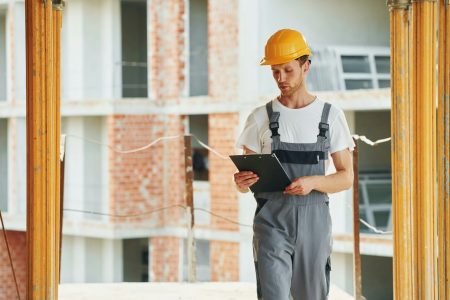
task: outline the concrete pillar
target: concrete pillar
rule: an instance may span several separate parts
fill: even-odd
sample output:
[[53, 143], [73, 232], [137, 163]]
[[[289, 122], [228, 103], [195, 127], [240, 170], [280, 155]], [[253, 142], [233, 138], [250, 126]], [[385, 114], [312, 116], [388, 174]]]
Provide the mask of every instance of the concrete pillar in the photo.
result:
[[102, 242], [102, 267], [103, 275], [102, 282], [123, 282], [123, 261], [122, 240], [118, 239], [104, 239]]

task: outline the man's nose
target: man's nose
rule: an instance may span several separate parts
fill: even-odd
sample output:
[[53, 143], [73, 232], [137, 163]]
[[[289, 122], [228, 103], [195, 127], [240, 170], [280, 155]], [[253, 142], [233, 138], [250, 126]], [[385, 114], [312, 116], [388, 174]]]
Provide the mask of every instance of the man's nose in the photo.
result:
[[279, 72], [277, 80], [279, 83], [284, 82], [285, 78], [285, 74], [284, 76], [283, 72]]

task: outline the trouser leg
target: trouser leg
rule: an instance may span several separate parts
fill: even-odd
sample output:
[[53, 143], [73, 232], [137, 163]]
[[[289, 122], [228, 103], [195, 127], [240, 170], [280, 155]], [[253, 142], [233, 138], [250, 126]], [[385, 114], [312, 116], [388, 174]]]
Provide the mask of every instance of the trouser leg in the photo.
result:
[[255, 231], [254, 244], [257, 274], [261, 295], [257, 296], [265, 300], [290, 300], [290, 290], [292, 271], [292, 259], [293, 247], [292, 228], [291, 224], [294, 224], [295, 217], [294, 210], [279, 203], [270, 202], [265, 205], [270, 205], [260, 212], [255, 219]]
[[271, 243], [266, 243], [263, 242], [259, 245], [259, 249], [257, 257], [257, 262], [260, 284], [262, 299], [265, 300], [290, 300], [290, 290], [292, 271], [292, 257], [289, 252], [282, 248], [281, 245], [275, 245]]
[[326, 300], [329, 292], [329, 274], [330, 270], [329, 259], [331, 252], [331, 220], [329, 216], [328, 206], [323, 203], [316, 205], [310, 205], [302, 207], [299, 211], [298, 238], [296, 248], [293, 257], [293, 265], [291, 291], [294, 300]]

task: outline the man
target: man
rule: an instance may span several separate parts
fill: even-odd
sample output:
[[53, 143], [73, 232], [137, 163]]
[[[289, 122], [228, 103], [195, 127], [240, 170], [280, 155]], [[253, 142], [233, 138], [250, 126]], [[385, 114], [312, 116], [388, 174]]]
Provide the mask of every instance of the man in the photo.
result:
[[[343, 112], [320, 99], [307, 91], [305, 80], [311, 65], [311, 51], [301, 33], [290, 29], [283, 29], [273, 34], [267, 42], [261, 65], [270, 65], [274, 79], [280, 91], [280, 95], [265, 105], [257, 108], [249, 115], [244, 129], [238, 140], [237, 146], [243, 149], [245, 154], [256, 153], [275, 153], [293, 182], [283, 191], [271, 193], [255, 193], [257, 207], [254, 219], [254, 236], [253, 243], [257, 283], [258, 298], [266, 300], [287, 300], [292, 298], [296, 300], [316, 300], [327, 299], [329, 288], [331, 242], [331, 221], [328, 205], [328, 193], [334, 193], [351, 188], [353, 180], [352, 152], [354, 145]], [[258, 181], [258, 175], [251, 172], [239, 172], [233, 175], [239, 192], [246, 192], [252, 184]], [[330, 153], [336, 170], [334, 174], [326, 175]]]

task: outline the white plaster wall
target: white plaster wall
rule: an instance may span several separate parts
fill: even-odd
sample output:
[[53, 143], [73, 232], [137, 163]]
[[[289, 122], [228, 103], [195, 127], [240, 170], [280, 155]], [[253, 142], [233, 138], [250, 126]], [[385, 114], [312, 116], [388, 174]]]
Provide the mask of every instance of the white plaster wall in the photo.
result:
[[[14, 2], [12, 10], [13, 16], [13, 41], [11, 41], [14, 45], [13, 53], [14, 61], [14, 66], [11, 67], [15, 70], [11, 75], [13, 76], [11, 86], [12, 92], [11, 96], [20, 101], [26, 101], [26, 50], [25, 27], [25, 9], [24, 2]], [[8, 44], [10, 43], [8, 40]]]
[[[66, 141], [65, 168], [64, 199], [64, 207], [66, 208], [82, 210], [85, 208], [84, 201], [84, 176], [85, 172], [84, 155], [84, 141], [70, 135], [74, 135], [80, 137], [84, 137], [84, 123], [82, 117], [71, 117], [62, 119], [61, 133], [68, 134]], [[65, 218], [76, 219], [83, 219], [84, 215], [79, 213], [67, 211], [63, 213]]]
[[[103, 212], [103, 207], [104, 203], [103, 198], [103, 193], [109, 188], [103, 184], [102, 176], [104, 168], [103, 163], [105, 159], [103, 155], [108, 154], [103, 151], [104, 147], [95, 143], [88, 142], [84, 142], [83, 149], [85, 155], [83, 160], [84, 166], [83, 178], [84, 190], [83, 198], [85, 210], [99, 212]], [[83, 120], [83, 137], [92, 140], [104, 143], [103, 139], [104, 126], [106, 125], [103, 118], [99, 117], [85, 117]], [[87, 214], [83, 217], [87, 219], [104, 219], [107, 217], [91, 214]], [[66, 158], [70, 159], [74, 159], [77, 154], [71, 153], [72, 154]]]
[[70, 266], [72, 273], [72, 281], [70, 282], [77, 283], [82, 283], [86, 282], [86, 269], [87, 265], [86, 264], [86, 238], [77, 236], [76, 236], [71, 239], [73, 240], [72, 245], [73, 250], [72, 262]]
[[[253, 231], [252, 227], [244, 226], [240, 226], [240, 231], [243, 237], [249, 237], [240, 242], [239, 257], [239, 271], [240, 281], [247, 282], [255, 282], [256, 280], [255, 274], [253, 253], [252, 238]], [[241, 224], [253, 226], [253, 219], [256, 207], [256, 201], [253, 196], [254, 195], [250, 192], [246, 193], [238, 193], [239, 209], [239, 221]]]
[[89, 238], [85, 238], [85, 282], [90, 283], [103, 282], [103, 240], [99, 239]]
[[123, 282], [123, 249], [122, 245], [123, 241], [118, 239], [103, 239], [102, 249], [103, 253], [102, 258], [103, 267], [102, 265], [103, 274], [102, 278], [104, 282]]
[[120, 97], [120, 49], [120, 0], [95, 0], [91, 1], [71, 0], [63, 13], [63, 22], [61, 42], [61, 83], [63, 100], [86, 100], [111, 99]]
[[331, 283], [337, 286], [348, 293], [353, 295], [353, 258], [352, 254], [339, 253], [333, 252], [331, 258], [331, 266], [332, 270], [330, 274], [331, 274]]
[[61, 262], [61, 283], [69, 283], [74, 282], [74, 276], [75, 270], [73, 269], [80, 267], [79, 265], [74, 265], [74, 250], [75, 252], [74, 243], [74, 237], [65, 235], [63, 235], [62, 239]]
[[258, 90], [259, 84], [257, 75], [260, 69], [259, 65], [260, 57], [256, 54], [260, 52], [259, 45], [259, 22], [260, 18], [258, 12], [260, 9], [260, 1], [256, 0], [247, 0], [245, 1], [239, 1], [239, 53], [239, 80], [238, 93], [240, 102], [253, 102], [257, 100]]
[[7, 99], [6, 76], [6, 15], [5, 10], [4, 10], [0, 8], [0, 102], [5, 100]]
[[[353, 189], [349, 189], [338, 193], [330, 194], [330, 212], [332, 219], [333, 224], [332, 229], [333, 233], [351, 233], [353, 226], [352, 200], [353, 194]], [[351, 133], [355, 133], [355, 113], [351, 111], [344, 111], [349, 128]], [[332, 165], [329, 172], [336, 172]]]
[[104, 75], [102, 78], [102, 94], [103, 98], [112, 99], [116, 99], [121, 98], [121, 84], [122, 72], [119, 63], [122, 59], [121, 52], [121, 46], [120, 4], [120, 0], [104, 0], [102, 2], [101, 11], [103, 15], [101, 19], [101, 27], [103, 28], [102, 41], [105, 46], [101, 54], [101, 59], [103, 67]]
[[83, 90], [84, 86], [83, 77], [84, 66], [83, 62], [84, 58], [83, 43], [83, 39], [84, 13], [83, 15], [84, 5], [88, 1], [74, 0], [67, 3], [62, 16], [61, 43], [61, 96], [62, 100], [68, 99], [75, 100], [81, 100], [84, 95]]
[[14, 162], [15, 168], [15, 179], [16, 199], [13, 200], [16, 202], [16, 211], [20, 214], [25, 215], [26, 211], [26, 189], [27, 191], [26, 183], [27, 185], [26, 174], [26, 122], [25, 118], [17, 118], [16, 123], [17, 127], [15, 132], [12, 132], [15, 138], [16, 147], [15, 152]]
[[123, 279], [123, 273], [122, 240], [112, 239], [106, 239], [88, 238], [76, 236], [63, 235], [61, 261], [61, 283], [68, 283], [103, 282], [121, 282]]

